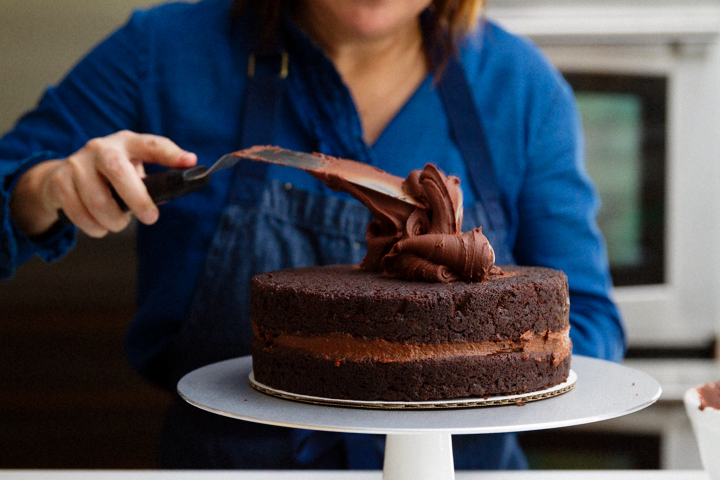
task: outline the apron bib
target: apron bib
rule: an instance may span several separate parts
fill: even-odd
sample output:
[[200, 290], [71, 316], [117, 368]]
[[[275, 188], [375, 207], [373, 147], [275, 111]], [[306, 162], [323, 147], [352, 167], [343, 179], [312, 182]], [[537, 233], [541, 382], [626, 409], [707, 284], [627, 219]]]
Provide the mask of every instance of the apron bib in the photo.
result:
[[[237, 195], [233, 195], [222, 215], [220, 223], [207, 255], [206, 263], [192, 302], [188, 318], [175, 343], [175, 350], [183, 353], [182, 365], [178, 363], [176, 377], [209, 363], [249, 354], [252, 337], [249, 314], [250, 281], [255, 274], [286, 268], [343, 263], [359, 264], [364, 254], [365, 228], [372, 217], [366, 208], [354, 200], [341, 199], [289, 188], [275, 181], [269, 181], [257, 206], [237, 202]], [[234, 172], [233, 191], [241, 191], [236, 187], [242, 180], [240, 172]]]

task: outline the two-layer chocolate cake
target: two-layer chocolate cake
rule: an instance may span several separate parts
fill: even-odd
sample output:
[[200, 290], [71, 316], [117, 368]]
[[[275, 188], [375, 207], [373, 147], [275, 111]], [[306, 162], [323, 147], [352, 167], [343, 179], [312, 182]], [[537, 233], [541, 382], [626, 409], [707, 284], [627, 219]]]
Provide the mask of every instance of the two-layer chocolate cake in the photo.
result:
[[368, 252], [360, 266], [331, 266], [290, 269], [258, 275], [253, 279], [251, 289], [251, 318], [255, 335], [252, 350], [254, 379], [272, 388], [298, 394], [337, 399], [403, 401], [432, 400], [525, 393], [546, 389], [566, 380], [570, 370], [569, 305], [567, 278], [562, 272], [541, 267], [495, 266], [493, 250], [479, 228], [462, 234], [462, 197], [457, 178], [444, 175], [431, 165], [411, 173], [402, 188], [418, 205], [402, 202], [343, 181], [342, 172], [327, 170], [310, 172], [333, 188], [350, 192], [374, 213], [367, 235]]
[[480, 397], [536, 391], [563, 382], [569, 372], [571, 347], [568, 337], [568, 306], [566, 277], [561, 272], [542, 268], [507, 267], [515, 275], [481, 283], [454, 282], [449, 284], [417, 282], [389, 278], [351, 266], [329, 266], [294, 269], [259, 275], [253, 280], [251, 306], [256, 335], [253, 344], [253, 370], [258, 381], [274, 388], [300, 394], [331, 398], [366, 400], [410, 401], [475, 396]]

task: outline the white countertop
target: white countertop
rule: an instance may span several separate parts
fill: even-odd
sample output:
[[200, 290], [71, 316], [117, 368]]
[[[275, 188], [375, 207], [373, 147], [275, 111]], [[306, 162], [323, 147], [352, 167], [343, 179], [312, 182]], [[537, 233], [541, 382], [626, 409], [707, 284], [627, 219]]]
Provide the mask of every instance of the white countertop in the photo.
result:
[[[382, 471], [220, 471], [148, 471], [126, 470], [0, 470], [0, 480], [177, 480], [382, 480]], [[710, 480], [705, 472], [697, 470], [602, 470], [588, 471], [568, 470], [564, 471], [488, 472], [456, 472], [456, 480]]]

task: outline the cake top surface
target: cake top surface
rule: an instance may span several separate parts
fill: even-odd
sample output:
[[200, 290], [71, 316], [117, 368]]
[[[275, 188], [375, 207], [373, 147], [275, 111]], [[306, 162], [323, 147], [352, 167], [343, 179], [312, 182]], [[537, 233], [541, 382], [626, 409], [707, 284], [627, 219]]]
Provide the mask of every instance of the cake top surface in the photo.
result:
[[253, 284], [257, 287], [261, 286], [277, 290], [313, 291], [319, 294], [343, 295], [386, 295], [396, 297], [420, 296], [438, 294], [455, 294], [466, 291], [489, 290], [496, 288], [505, 288], [505, 285], [539, 281], [548, 278], [566, 278], [563, 272], [543, 267], [503, 266], [511, 274], [480, 282], [454, 282], [450, 284], [408, 281], [404, 279], [384, 276], [377, 272], [369, 272], [354, 265], [328, 265], [294, 268], [259, 274], [254, 277]]

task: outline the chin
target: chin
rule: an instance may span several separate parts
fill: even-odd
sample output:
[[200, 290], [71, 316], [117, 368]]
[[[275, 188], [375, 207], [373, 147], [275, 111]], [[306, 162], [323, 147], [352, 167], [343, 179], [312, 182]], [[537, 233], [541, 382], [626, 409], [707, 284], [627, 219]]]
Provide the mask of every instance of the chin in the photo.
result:
[[343, 0], [328, 8], [335, 11], [335, 16], [346, 32], [351, 32], [358, 36], [370, 38], [391, 34], [402, 28], [410, 22], [416, 21], [423, 10], [430, 4], [430, 0]]

